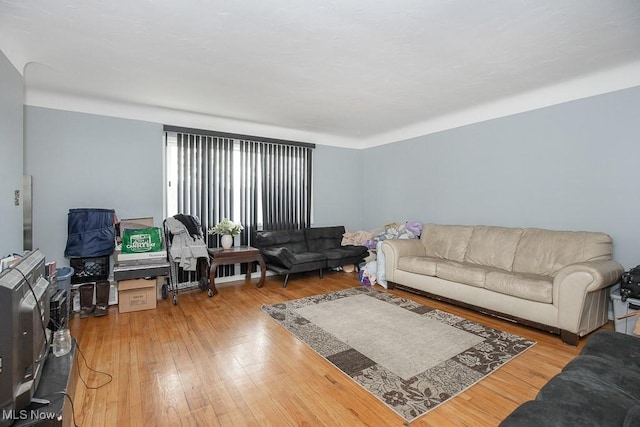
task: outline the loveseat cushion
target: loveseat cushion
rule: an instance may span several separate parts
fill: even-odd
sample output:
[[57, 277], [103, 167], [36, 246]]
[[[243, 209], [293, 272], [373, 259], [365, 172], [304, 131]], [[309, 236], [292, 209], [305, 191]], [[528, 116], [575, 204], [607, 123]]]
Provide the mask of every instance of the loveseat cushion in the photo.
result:
[[623, 422], [622, 427], [634, 427], [640, 425], [640, 404], [636, 404], [629, 409], [626, 414], [625, 418]]
[[492, 270], [487, 273], [484, 287], [496, 292], [538, 302], [549, 303], [553, 303], [553, 279], [550, 277], [528, 274], [514, 273], [504, 271]]
[[598, 378], [586, 377], [574, 372], [563, 372], [554, 377], [541, 389], [536, 398], [537, 401], [563, 402], [564, 411], [579, 412], [587, 416], [596, 426], [619, 426], [623, 423], [630, 408], [639, 403], [636, 398]]
[[291, 268], [296, 265], [320, 261], [324, 261], [327, 259], [325, 255], [321, 253], [311, 252], [291, 252], [287, 247], [282, 247], [278, 248], [270, 248], [262, 250], [262, 255], [266, 258], [267, 263], [281, 265], [287, 268]]
[[618, 417], [607, 424], [601, 424], [600, 420], [594, 419], [590, 413], [576, 408], [562, 402], [540, 401], [528, 401], [517, 408], [498, 426], [503, 427], [565, 427], [569, 426], [592, 427], [600, 427], [608, 425], [618, 427], [635, 427], [640, 425], [640, 405], [633, 405], [627, 410], [621, 423]]
[[334, 227], [326, 227], [310, 228], [304, 229], [304, 232], [307, 243], [308, 250], [315, 252], [322, 252], [328, 249], [332, 249], [341, 247], [342, 238], [345, 232], [344, 226], [336, 226]]
[[465, 253], [471, 236], [473, 231], [473, 226], [452, 225], [430, 224], [424, 225], [420, 239], [424, 246], [426, 251], [426, 255], [430, 257], [446, 259], [460, 262], [464, 260]]
[[347, 265], [359, 265], [368, 254], [368, 250], [365, 246], [353, 245], [348, 245], [337, 248], [324, 250], [322, 253], [327, 257], [327, 268], [335, 268]]
[[601, 330], [591, 334], [587, 343], [581, 352], [581, 356], [595, 356], [618, 365], [620, 370], [630, 370], [640, 372], [640, 338], [635, 336], [625, 334], [609, 330]]
[[552, 378], [539, 392], [535, 401], [526, 402], [517, 408], [501, 423], [500, 427], [521, 426], [619, 426], [628, 427], [640, 425], [640, 371], [638, 367], [640, 355], [640, 338], [609, 330], [599, 330], [590, 335], [580, 355], [567, 364], [561, 373]]
[[524, 229], [492, 226], [474, 226], [473, 230], [465, 256], [465, 262], [467, 262], [496, 268], [504, 270], [511, 271], [517, 247]]
[[570, 264], [603, 259], [610, 259], [612, 248], [612, 238], [606, 234], [598, 232], [566, 231], [557, 231], [532, 228], [527, 228], [523, 232], [516, 251], [512, 271], [522, 273], [539, 274], [552, 277], [562, 268]]
[[305, 252], [309, 251], [305, 237], [304, 230], [298, 229], [294, 230], [285, 230], [263, 231], [256, 233], [254, 242], [254, 246], [260, 249], [272, 247], [286, 247], [291, 253]]
[[[598, 356], [585, 355], [581, 354], [566, 365], [562, 372], [571, 372], [575, 375], [599, 380], [605, 382], [610, 386], [620, 390], [635, 398], [640, 399], [640, 371], [632, 369], [627, 369], [623, 360], [613, 360]], [[609, 352], [617, 352], [614, 350]]]
[[499, 424], [499, 427], [566, 427], [570, 426], [591, 427], [600, 427], [602, 426], [585, 413], [581, 411], [577, 411], [573, 408], [569, 407], [562, 402], [540, 401], [527, 401], [514, 410], [510, 415]]
[[363, 246], [349, 245], [323, 251], [323, 254], [325, 254], [327, 259], [334, 260], [345, 259], [353, 257], [365, 256], [368, 252], [367, 248]]

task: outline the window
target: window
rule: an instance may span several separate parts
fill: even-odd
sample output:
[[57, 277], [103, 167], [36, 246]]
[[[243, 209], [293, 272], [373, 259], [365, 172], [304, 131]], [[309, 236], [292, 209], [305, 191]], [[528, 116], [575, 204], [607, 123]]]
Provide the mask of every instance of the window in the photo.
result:
[[[293, 229], [311, 226], [311, 181], [313, 144], [300, 143], [262, 138], [165, 126], [167, 183], [167, 215], [172, 216], [179, 213], [198, 216], [205, 231], [225, 217], [244, 225], [244, 229], [240, 236], [239, 244], [250, 245], [252, 233], [259, 229]], [[208, 247], [215, 247], [219, 244], [216, 236], [207, 236]]]

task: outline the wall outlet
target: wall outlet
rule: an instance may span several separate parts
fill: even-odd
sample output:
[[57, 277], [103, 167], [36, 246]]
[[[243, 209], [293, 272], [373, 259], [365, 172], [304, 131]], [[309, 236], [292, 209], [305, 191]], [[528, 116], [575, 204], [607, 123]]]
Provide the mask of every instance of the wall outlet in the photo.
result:
[[15, 206], [19, 206], [20, 204], [20, 190], [15, 190], [14, 193], [14, 204]]

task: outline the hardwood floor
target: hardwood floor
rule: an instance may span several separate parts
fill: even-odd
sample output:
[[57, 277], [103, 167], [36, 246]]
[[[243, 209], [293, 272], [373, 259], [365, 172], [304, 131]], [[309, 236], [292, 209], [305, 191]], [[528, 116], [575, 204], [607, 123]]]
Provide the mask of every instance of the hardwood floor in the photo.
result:
[[[219, 294], [212, 298], [197, 290], [179, 294], [179, 304], [174, 306], [170, 299], [158, 301], [158, 309], [122, 314], [113, 305], [105, 318], [71, 319], [70, 328], [91, 368], [111, 374], [114, 380], [99, 389], [88, 389], [79, 381], [73, 397], [77, 424], [85, 426], [196, 426], [282, 426], [286, 425], [305, 426], [400, 426], [405, 421], [262, 312], [260, 306], [358, 286], [356, 273], [326, 272], [321, 281], [316, 274], [298, 275], [291, 278], [285, 290], [279, 277], [268, 277], [262, 289], [255, 288], [256, 278], [250, 283], [236, 282], [218, 286]], [[538, 389], [575, 357], [586, 340], [582, 339], [577, 348], [562, 343], [559, 337], [401, 291], [388, 292], [535, 340], [536, 345], [473, 387], [415, 421], [411, 426], [495, 426], [518, 405], [535, 397]], [[109, 379], [104, 375], [92, 372], [81, 363], [80, 373], [90, 387], [104, 384]]]

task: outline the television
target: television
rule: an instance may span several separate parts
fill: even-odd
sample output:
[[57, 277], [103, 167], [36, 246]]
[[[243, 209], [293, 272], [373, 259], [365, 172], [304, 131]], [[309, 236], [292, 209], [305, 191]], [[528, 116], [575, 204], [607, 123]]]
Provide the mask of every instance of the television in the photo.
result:
[[51, 288], [46, 276], [45, 257], [39, 249], [27, 253], [19, 259], [18, 263], [0, 272], [0, 426], [10, 426], [22, 410], [29, 405], [38, 386], [49, 351], [51, 332], [45, 327], [49, 324]]

